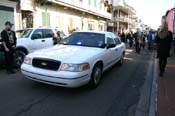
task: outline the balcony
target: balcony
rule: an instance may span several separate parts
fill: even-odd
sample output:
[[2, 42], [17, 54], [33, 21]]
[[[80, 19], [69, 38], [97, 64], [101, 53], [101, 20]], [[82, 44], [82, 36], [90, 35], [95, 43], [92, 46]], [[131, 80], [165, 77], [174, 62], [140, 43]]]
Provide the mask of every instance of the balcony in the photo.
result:
[[129, 23], [130, 19], [127, 17], [114, 17], [114, 23], [116, 21], [125, 23]]
[[88, 5], [88, 1], [84, 0], [49, 0], [47, 1], [53, 2], [53, 3], [62, 5], [68, 7], [78, 10], [80, 10], [80, 11], [88, 13], [99, 16], [104, 18], [111, 19], [111, 14], [106, 11], [102, 10], [101, 10], [98, 8], [93, 7], [92, 5], [90, 6]]
[[122, 17], [114, 17], [112, 18], [112, 22], [119, 22], [123, 23], [134, 24], [138, 22], [134, 19], [128, 17], [124, 17], [120, 16]]

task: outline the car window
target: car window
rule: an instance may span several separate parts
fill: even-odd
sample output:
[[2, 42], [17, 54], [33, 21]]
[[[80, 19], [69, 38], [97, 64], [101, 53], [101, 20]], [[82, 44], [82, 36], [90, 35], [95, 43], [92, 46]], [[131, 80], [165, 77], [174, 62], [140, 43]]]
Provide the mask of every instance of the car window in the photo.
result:
[[70, 45], [81, 46], [95, 47], [104, 48], [105, 42], [105, 34], [86, 32], [75, 32], [69, 36], [65, 39], [60, 42], [60, 44]]
[[115, 40], [116, 44], [117, 45], [121, 44], [121, 41], [119, 37], [117, 37], [113, 40]]
[[33, 30], [34, 29], [25, 29], [21, 30], [17, 30], [16, 33], [17, 38], [21, 38], [19, 39], [24, 38], [28, 38]]
[[32, 39], [42, 39], [43, 37], [43, 33], [41, 29], [38, 29], [34, 31], [32, 35]]
[[115, 44], [115, 42], [111, 34], [107, 34], [107, 44]]
[[115, 35], [117, 34], [111, 33], [111, 35], [115, 41], [116, 46], [117, 45], [121, 44], [121, 42], [119, 36]]
[[46, 38], [52, 38], [54, 35], [53, 31], [50, 29], [43, 29], [43, 37]]

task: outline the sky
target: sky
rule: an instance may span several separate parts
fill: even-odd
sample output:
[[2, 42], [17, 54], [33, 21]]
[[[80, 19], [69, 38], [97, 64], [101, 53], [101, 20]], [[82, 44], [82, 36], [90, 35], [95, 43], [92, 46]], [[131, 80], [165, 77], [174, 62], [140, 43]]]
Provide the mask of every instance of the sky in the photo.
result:
[[164, 14], [165, 16], [166, 11], [174, 7], [175, 5], [175, 0], [125, 0], [127, 4], [131, 5], [132, 6], [136, 9], [137, 15], [142, 21], [143, 23], [148, 25], [152, 27], [153, 29], [157, 29], [160, 26], [161, 22], [161, 18]]

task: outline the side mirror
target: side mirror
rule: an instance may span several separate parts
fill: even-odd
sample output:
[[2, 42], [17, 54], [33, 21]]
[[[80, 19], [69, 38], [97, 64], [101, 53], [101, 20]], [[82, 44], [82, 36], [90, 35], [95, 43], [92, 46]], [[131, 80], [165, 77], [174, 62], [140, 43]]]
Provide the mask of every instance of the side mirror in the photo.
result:
[[116, 45], [114, 44], [108, 44], [107, 47], [107, 49], [116, 47]]

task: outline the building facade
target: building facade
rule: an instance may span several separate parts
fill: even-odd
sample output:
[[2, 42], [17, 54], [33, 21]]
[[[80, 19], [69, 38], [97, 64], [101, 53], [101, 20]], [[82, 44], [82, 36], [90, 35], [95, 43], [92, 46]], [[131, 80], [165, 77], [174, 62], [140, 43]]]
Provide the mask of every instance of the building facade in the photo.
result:
[[108, 20], [108, 29], [106, 30], [116, 32], [118, 33], [130, 31], [134, 31], [138, 26], [139, 23], [138, 18], [137, 18], [135, 9], [127, 4], [126, 3], [124, 0], [114, 0], [113, 3], [113, 7], [112, 18], [109, 22]]
[[0, 30], [1, 32], [4, 28], [6, 20], [7, 21], [9, 21], [13, 23], [14, 25], [14, 27], [12, 28], [17, 29], [17, 22], [18, 18], [16, 14], [17, 12], [17, 2], [18, 4], [17, 0], [0, 0]]
[[106, 7], [104, 7], [104, 1], [102, 0], [21, 0], [20, 5], [21, 3], [21, 17], [20, 15], [21, 21], [21, 26], [18, 27], [21, 29], [23, 28], [38, 27], [42, 26], [47, 27], [56, 28], [61, 31], [62, 31], [67, 34], [76, 29], [79, 30], [98, 30], [102, 31], [107, 30], [107, 25], [106, 21], [111, 19], [111, 14], [107, 12]]

